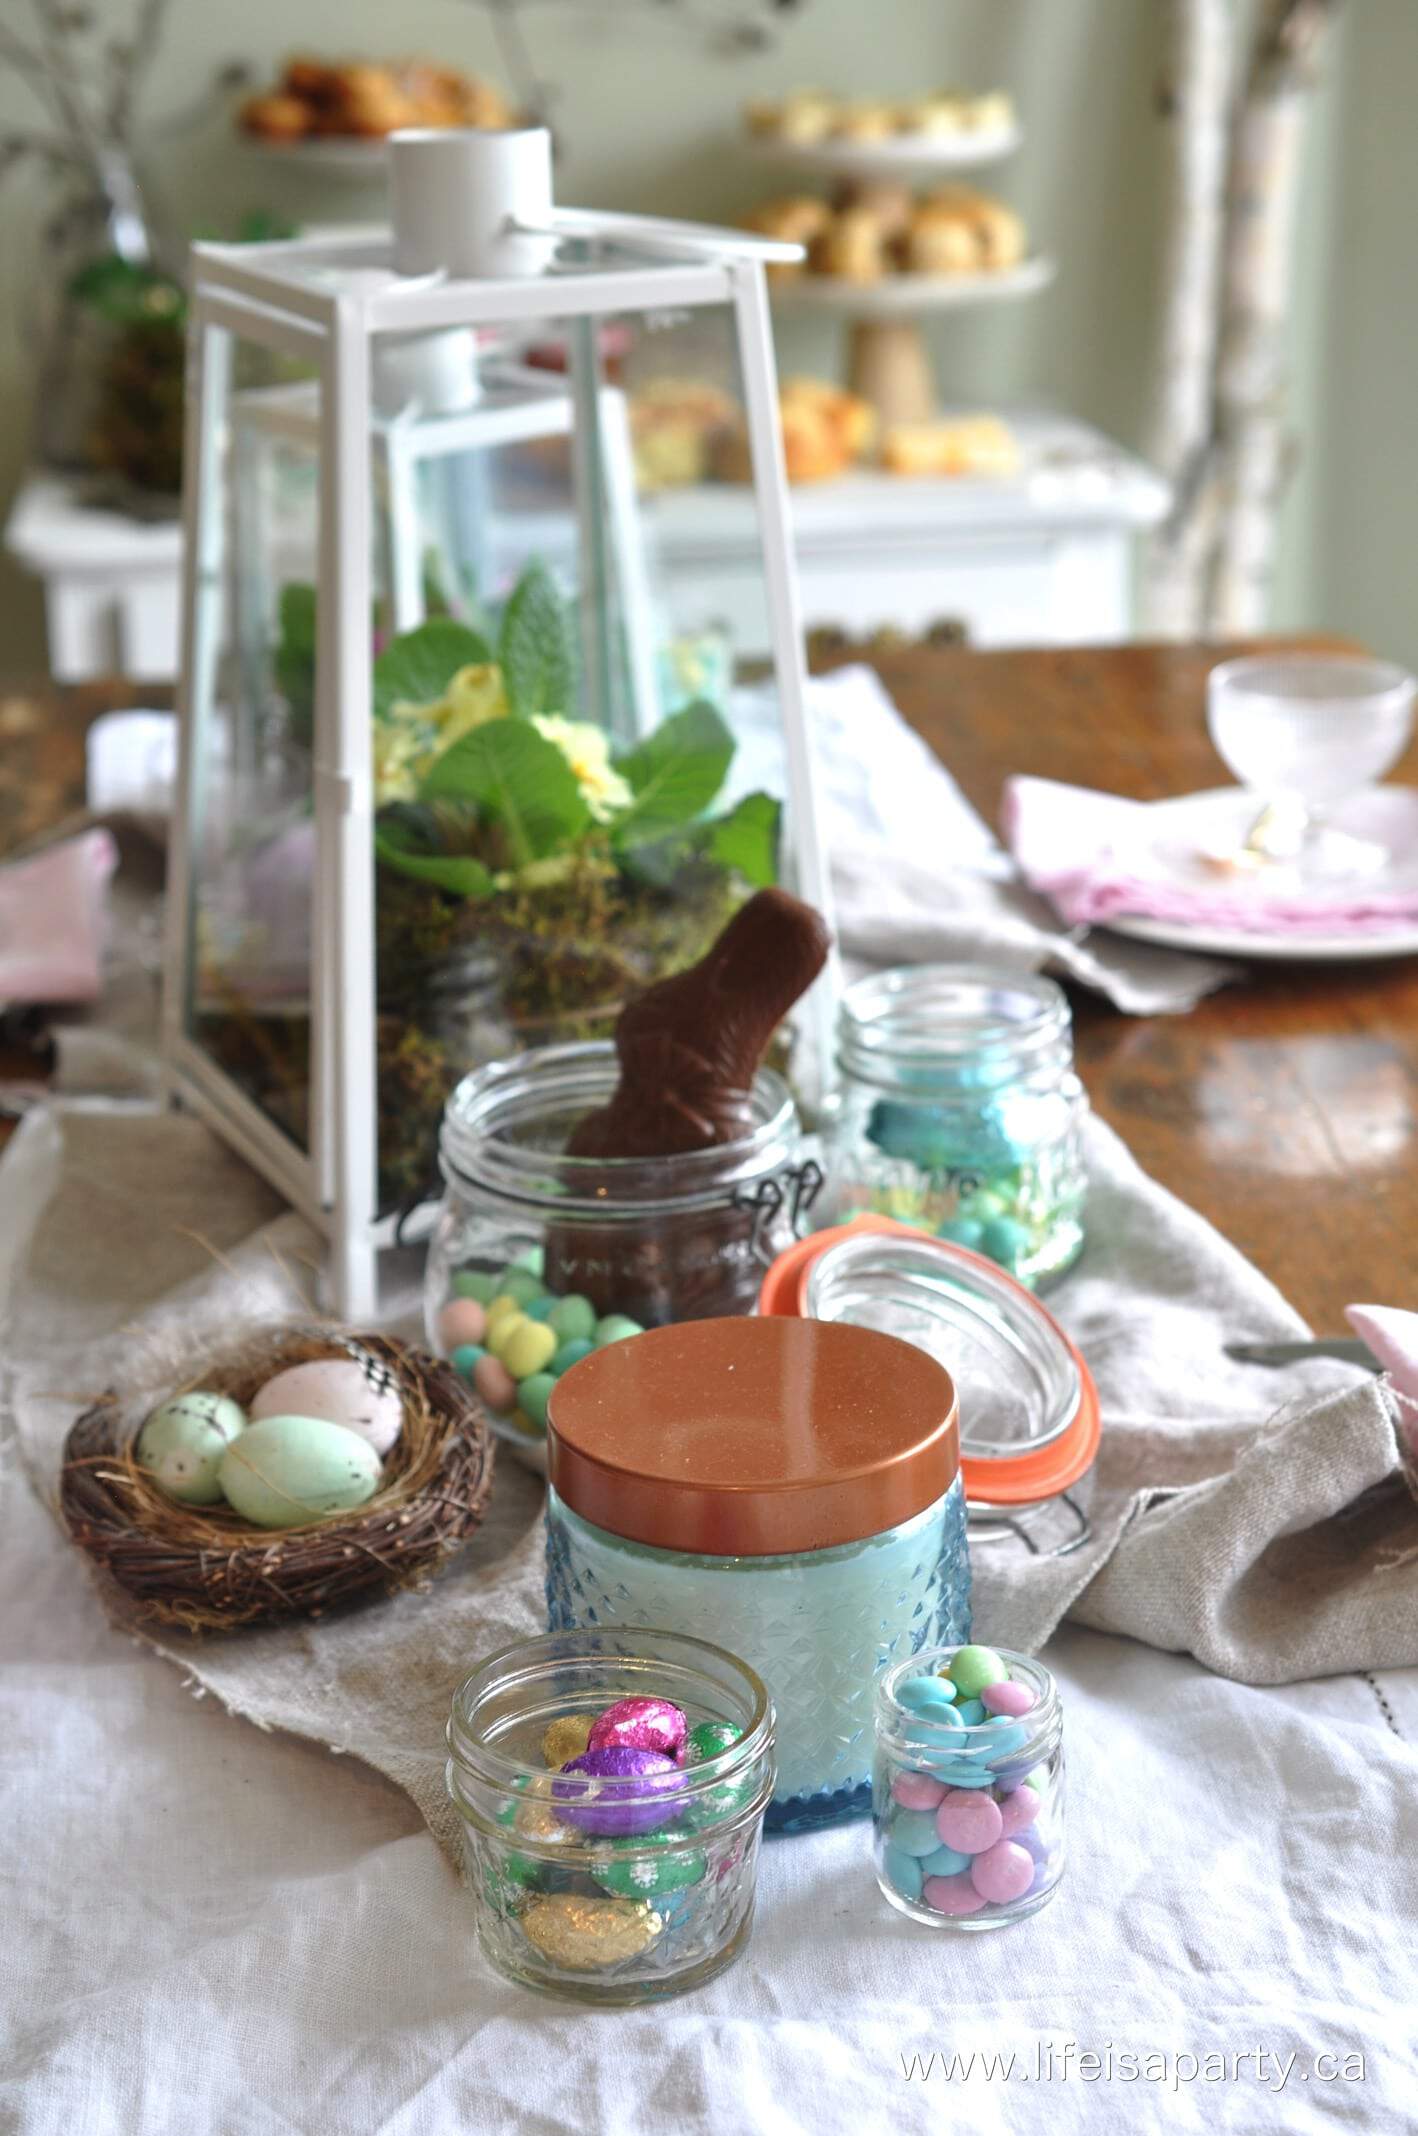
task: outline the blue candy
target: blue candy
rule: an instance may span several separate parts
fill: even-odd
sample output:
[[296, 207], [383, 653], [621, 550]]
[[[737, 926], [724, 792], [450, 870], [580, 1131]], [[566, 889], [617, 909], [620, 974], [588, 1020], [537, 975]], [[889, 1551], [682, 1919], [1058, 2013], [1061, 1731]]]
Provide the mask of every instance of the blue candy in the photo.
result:
[[896, 1694], [897, 1701], [911, 1711], [932, 1718], [939, 1714], [945, 1718], [948, 1725], [956, 1721], [955, 1688], [948, 1680], [940, 1677], [923, 1675], [909, 1678], [898, 1687]]
[[986, 1722], [986, 1709], [980, 1699], [973, 1698], [960, 1702], [955, 1710], [964, 1726], [976, 1726]]
[[889, 1847], [909, 1856], [918, 1857], [934, 1852], [940, 1845], [933, 1812], [899, 1810], [893, 1818], [889, 1830]]
[[1016, 1720], [1005, 1716], [997, 1716], [985, 1724], [991, 1731], [992, 1740], [989, 1746], [989, 1754], [992, 1758], [1013, 1756], [1029, 1742], [1029, 1731]]
[[981, 1222], [971, 1219], [957, 1218], [946, 1221], [938, 1227], [937, 1236], [943, 1240], [976, 1251], [981, 1250], [985, 1227]]
[[554, 1355], [548, 1368], [554, 1376], [558, 1376], [590, 1353], [595, 1346], [589, 1338], [569, 1338], [561, 1343]]
[[450, 1361], [454, 1369], [462, 1376], [471, 1380], [476, 1366], [486, 1353], [482, 1346], [475, 1344], [463, 1344], [453, 1350]]
[[931, 1854], [920, 1859], [919, 1867], [923, 1876], [946, 1876], [968, 1870], [973, 1858], [943, 1843]]
[[887, 1844], [883, 1857], [883, 1869], [887, 1879], [897, 1891], [910, 1900], [919, 1900], [923, 1886], [923, 1871], [920, 1861], [913, 1855], [892, 1844]]

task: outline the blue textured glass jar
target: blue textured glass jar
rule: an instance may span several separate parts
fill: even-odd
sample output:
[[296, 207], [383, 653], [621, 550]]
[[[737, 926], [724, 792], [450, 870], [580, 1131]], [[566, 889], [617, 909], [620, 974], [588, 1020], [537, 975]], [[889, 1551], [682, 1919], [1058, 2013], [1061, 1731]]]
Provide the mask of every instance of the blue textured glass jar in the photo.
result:
[[779, 1318], [689, 1322], [606, 1347], [574, 1366], [555, 1384], [548, 1417], [547, 1594], [550, 1629], [647, 1625], [712, 1636], [748, 1660], [766, 1682], [778, 1717], [778, 1781], [766, 1820], [769, 1830], [802, 1831], [870, 1811], [874, 1684], [884, 1668], [924, 1647], [968, 1641], [970, 1579], [954, 1385], [945, 1369], [912, 1345], [863, 1327]]
[[841, 1079], [827, 1136], [828, 1192], [819, 1205], [818, 1222], [832, 1225], [864, 1212], [894, 1217], [986, 1255], [1030, 1288], [1058, 1276], [1074, 1262], [1082, 1246], [1085, 1185], [1080, 1133], [1087, 1102], [1073, 1066], [1070, 1010], [1061, 988], [1037, 974], [945, 965], [894, 970], [869, 976], [846, 991], [838, 1022], [838, 1065]]

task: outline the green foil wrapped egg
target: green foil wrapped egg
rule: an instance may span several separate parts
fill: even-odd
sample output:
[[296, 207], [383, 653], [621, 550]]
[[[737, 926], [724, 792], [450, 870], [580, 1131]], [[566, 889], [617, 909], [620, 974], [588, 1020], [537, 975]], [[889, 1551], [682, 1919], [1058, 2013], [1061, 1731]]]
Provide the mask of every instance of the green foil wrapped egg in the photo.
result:
[[227, 1450], [218, 1472], [222, 1493], [235, 1511], [264, 1529], [280, 1529], [301, 1525], [363, 1505], [378, 1489], [382, 1474], [380, 1459], [368, 1442], [341, 1426], [320, 1419], [289, 1415], [266, 1418], [251, 1426]]
[[246, 1429], [247, 1418], [241, 1406], [225, 1395], [195, 1390], [167, 1401], [151, 1414], [140, 1431], [135, 1448], [137, 1462], [158, 1489], [177, 1502], [201, 1505], [215, 1504], [223, 1497], [219, 1476], [222, 1460], [231, 1442]]

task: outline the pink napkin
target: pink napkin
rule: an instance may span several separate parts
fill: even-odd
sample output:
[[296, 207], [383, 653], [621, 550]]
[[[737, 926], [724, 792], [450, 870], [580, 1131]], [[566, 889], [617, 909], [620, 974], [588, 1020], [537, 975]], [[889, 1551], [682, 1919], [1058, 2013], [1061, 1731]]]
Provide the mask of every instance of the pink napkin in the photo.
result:
[[0, 869], [0, 1003], [61, 1003], [93, 1000], [101, 991], [104, 889], [117, 864], [117, 847], [108, 830], [95, 829]]
[[1356, 1335], [1365, 1341], [1383, 1365], [1399, 1411], [1400, 1427], [1413, 1463], [1418, 1467], [1418, 1313], [1372, 1305], [1350, 1305], [1345, 1314]]
[[[1182, 824], [1170, 804], [1150, 804], [1026, 775], [1008, 781], [1003, 806], [1005, 836], [1027, 882], [1074, 924], [1105, 923], [1110, 917], [1128, 916], [1258, 933], [1320, 930], [1366, 934], [1418, 923], [1418, 789], [1394, 785], [1375, 787], [1350, 799], [1334, 812], [1333, 823], [1355, 838], [1377, 841], [1388, 848], [1392, 861], [1375, 878], [1301, 887], [1279, 867], [1257, 876], [1224, 876], [1209, 867], [1199, 851], [1201, 827], [1195, 815]], [[1240, 841], [1260, 810], [1257, 797], [1242, 792], [1218, 798], [1215, 822], [1221, 845]]]

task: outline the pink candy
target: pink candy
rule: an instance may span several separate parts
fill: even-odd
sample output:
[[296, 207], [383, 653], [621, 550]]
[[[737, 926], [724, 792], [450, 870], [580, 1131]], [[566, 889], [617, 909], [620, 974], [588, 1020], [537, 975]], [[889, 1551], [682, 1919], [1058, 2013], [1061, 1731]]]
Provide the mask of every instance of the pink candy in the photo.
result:
[[1034, 1695], [1027, 1685], [1017, 1681], [1005, 1680], [984, 1687], [979, 1694], [982, 1703], [990, 1714], [1019, 1717], [1030, 1711], [1035, 1703]]
[[593, 1751], [615, 1747], [658, 1752], [675, 1758], [685, 1742], [687, 1725], [684, 1713], [668, 1699], [648, 1696], [621, 1698], [604, 1710], [591, 1725], [587, 1749]]
[[891, 1793], [896, 1802], [908, 1810], [935, 1811], [945, 1797], [947, 1790], [943, 1784], [924, 1773], [912, 1771], [900, 1771], [892, 1783]]
[[486, 1317], [484, 1307], [476, 1300], [459, 1298], [451, 1301], [444, 1306], [439, 1318], [439, 1331], [444, 1347], [450, 1351], [464, 1345], [482, 1343], [486, 1328]]
[[1034, 1877], [1035, 1863], [1030, 1853], [1023, 1847], [1007, 1839], [1001, 1840], [977, 1855], [968, 1872], [968, 1880], [982, 1900], [1006, 1904], [1024, 1895], [1029, 1889]]
[[936, 1811], [936, 1828], [941, 1841], [963, 1854], [977, 1855], [992, 1847], [1003, 1835], [1003, 1819], [1000, 1805], [984, 1790], [962, 1789], [947, 1792]]
[[961, 1872], [948, 1876], [933, 1876], [925, 1879], [922, 1894], [924, 1903], [942, 1914], [954, 1916], [968, 1915], [980, 1911], [987, 1901], [973, 1885], [969, 1874]]
[[1040, 1801], [1038, 1794], [1031, 1788], [1021, 1786], [998, 1803], [1002, 1818], [1002, 1837], [1009, 1838], [1033, 1824], [1039, 1813]]

